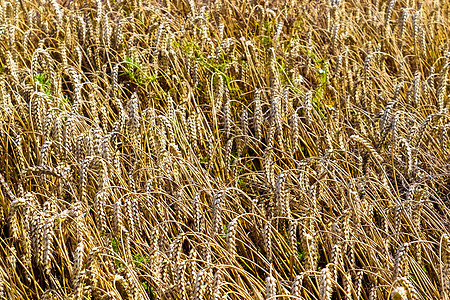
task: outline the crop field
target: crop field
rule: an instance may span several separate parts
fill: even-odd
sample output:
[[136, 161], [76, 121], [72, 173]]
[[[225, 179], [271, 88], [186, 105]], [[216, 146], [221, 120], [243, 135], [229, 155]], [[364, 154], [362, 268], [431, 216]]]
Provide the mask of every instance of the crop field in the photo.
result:
[[0, 300], [18, 299], [125, 300], [155, 299], [358, 300], [450, 300], [450, 101], [447, 87], [450, 67], [450, 2], [446, 0], [295, 0], [282, 1], [244, 0], [67, 0], [0, 0]]

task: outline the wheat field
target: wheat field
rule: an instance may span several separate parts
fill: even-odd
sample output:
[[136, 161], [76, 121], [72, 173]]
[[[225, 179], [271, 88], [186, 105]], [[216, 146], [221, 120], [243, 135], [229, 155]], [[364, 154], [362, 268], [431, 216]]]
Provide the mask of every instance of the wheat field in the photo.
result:
[[450, 299], [450, 117], [447, 87], [450, 65], [450, 3], [446, 0], [300, 0], [278, 1], [248, 0], [86, 0], [0, 0], [0, 299], [194, 299], [396, 300]]

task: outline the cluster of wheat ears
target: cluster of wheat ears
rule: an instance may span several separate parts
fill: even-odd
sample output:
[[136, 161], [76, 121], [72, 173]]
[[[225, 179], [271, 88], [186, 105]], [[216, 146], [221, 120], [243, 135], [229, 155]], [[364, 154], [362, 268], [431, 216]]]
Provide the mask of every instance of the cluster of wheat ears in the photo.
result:
[[447, 87], [450, 65], [450, 5], [448, 0], [326, 0], [304, 1], [223, 0], [211, 1], [175, 0], [94, 1], [0, 0], [0, 299], [328, 299], [450, 299], [450, 118]]

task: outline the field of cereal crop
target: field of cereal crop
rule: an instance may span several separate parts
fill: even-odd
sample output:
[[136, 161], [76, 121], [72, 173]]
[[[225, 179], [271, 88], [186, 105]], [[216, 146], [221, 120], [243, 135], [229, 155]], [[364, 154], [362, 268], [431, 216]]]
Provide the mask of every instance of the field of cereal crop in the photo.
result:
[[0, 299], [138, 300], [142, 299], [373, 300], [450, 299], [450, 122], [448, 84], [450, 64], [450, 2], [446, 0], [302, 0], [276, 1], [250, 0], [71, 0], [0, 0]]

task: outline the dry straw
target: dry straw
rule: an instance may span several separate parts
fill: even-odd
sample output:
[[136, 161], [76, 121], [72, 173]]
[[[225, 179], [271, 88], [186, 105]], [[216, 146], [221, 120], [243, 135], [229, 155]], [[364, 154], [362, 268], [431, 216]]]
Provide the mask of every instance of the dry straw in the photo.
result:
[[356, 4], [340, 0], [297, 1], [217, 1], [206, 4], [201, 1], [128, 1], [125, 5], [111, 1], [20, 1], [3, 1], [0, 6], [1, 73], [0, 92], [0, 298], [5, 299], [277, 299], [447, 299], [449, 294], [448, 199], [449, 148], [448, 79], [450, 57], [447, 46], [448, 1], [361, 1]]

